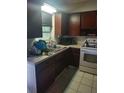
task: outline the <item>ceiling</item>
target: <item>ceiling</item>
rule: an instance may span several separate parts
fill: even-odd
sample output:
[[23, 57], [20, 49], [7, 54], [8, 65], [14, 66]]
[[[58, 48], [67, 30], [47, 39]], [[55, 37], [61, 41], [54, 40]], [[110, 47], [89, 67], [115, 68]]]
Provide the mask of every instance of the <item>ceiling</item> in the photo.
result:
[[97, 0], [44, 0], [44, 2], [51, 5], [57, 9], [59, 11], [67, 12], [71, 12], [79, 9], [82, 7], [85, 7], [83, 8], [93, 6], [93, 7], [97, 7]]

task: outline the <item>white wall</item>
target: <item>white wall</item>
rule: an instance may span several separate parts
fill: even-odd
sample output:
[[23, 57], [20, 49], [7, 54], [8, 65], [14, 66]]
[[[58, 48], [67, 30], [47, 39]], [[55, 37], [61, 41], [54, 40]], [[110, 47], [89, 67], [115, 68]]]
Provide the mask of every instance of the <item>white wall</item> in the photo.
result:
[[86, 11], [97, 10], [97, 0], [91, 0], [87, 2], [86, 2], [83, 4], [78, 4], [78, 6], [75, 6], [77, 7], [73, 9], [68, 11], [69, 12], [81, 12]]
[[53, 13], [52, 18], [52, 27], [51, 36], [51, 40], [55, 40], [55, 15]]

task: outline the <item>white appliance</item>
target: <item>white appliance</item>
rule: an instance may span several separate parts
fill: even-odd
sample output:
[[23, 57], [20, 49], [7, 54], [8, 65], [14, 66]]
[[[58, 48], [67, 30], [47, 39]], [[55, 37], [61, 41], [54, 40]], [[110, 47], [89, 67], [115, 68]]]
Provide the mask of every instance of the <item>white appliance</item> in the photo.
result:
[[87, 73], [97, 74], [97, 42], [96, 38], [89, 38], [85, 40], [82, 44], [80, 51], [80, 65], [79, 69], [82, 71], [89, 72]]

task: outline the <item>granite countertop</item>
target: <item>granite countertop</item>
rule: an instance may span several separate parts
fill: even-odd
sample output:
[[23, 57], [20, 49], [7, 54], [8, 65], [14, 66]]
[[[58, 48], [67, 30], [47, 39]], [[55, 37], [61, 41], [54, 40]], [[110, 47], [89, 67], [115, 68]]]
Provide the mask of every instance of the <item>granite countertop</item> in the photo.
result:
[[80, 45], [59, 45], [61, 44], [57, 45], [57, 46], [64, 47], [69, 47], [76, 48], [80, 48], [82, 46]]
[[52, 57], [58, 54], [58, 53], [62, 53], [60, 52], [64, 51], [70, 47], [64, 47], [64, 48], [54, 53], [53, 51], [53, 54], [49, 55], [42, 55], [38, 56], [30, 57], [27, 58], [27, 62], [30, 63], [36, 64], [40, 62], [43, 62], [44, 60], [48, 60], [47, 59]]
[[57, 45], [57, 46], [62, 48], [62, 49], [56, 52], [51, 55], [47, 56], [49, 55], [42, 55], [38, 56], [30, 57], [27, 58], [27, 62], [30, 63], [36, 64], [40, 62], [43, 62], [44, 60], [48, 60], [47, 59], [56, 55], [59, 53], [61, 53], [61, 52], [66, 50], [67, 49], [71, 47], [76, 48], [80, 48], [80, 45]]

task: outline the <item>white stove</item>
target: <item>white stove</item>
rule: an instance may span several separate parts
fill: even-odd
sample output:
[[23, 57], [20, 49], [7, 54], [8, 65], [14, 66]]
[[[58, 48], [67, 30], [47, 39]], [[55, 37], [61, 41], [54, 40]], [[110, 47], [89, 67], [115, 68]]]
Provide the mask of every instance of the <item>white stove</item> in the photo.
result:
[[97, 74], [97, 39], [95, 38], [89, 38], [85, 40], [82, 44], [80, 51], [80, 65], [79, 69], [82, 71], [89, 72], [87, 73]]

